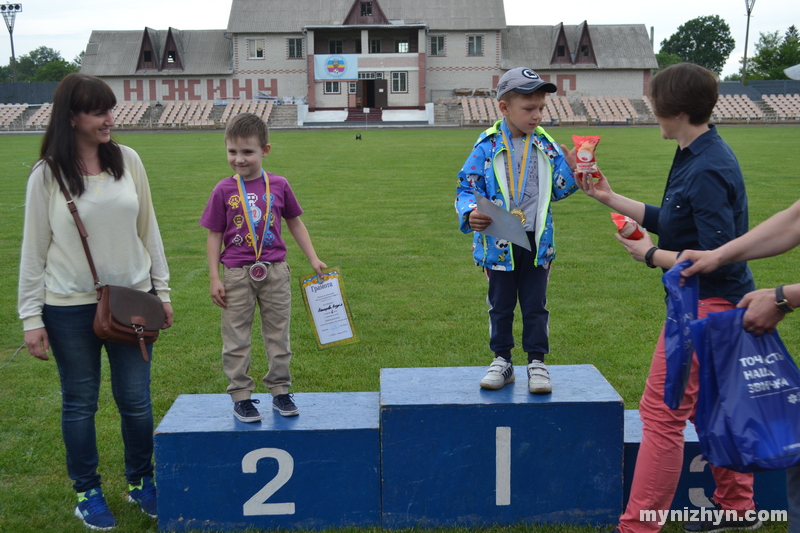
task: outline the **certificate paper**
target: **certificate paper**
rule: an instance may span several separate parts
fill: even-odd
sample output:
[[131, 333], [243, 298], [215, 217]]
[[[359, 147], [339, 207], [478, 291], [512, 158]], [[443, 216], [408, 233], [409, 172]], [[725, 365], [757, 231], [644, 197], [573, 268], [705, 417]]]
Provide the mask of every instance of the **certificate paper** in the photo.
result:
[[496, 238], [503, 239], [520, 246], [530, 251], [531, 248], [529, 240], [519, 218], [480, 195], [476, 194], [476, 199], [477, 209], [479, 213], [487, 215], [492, 218], [492, 222], [482, 233]]
[[339, 266], [323, 269], [323, 275], [319, 277], [316, 273], [300, 278], [300, 282], [303, 298], [314, 328], [317, 343], [320, 350], [339, 345], [357, 342], [357, 337], [354, 331], [352, 319], [344, 294], [342, 284], [342, 274]]

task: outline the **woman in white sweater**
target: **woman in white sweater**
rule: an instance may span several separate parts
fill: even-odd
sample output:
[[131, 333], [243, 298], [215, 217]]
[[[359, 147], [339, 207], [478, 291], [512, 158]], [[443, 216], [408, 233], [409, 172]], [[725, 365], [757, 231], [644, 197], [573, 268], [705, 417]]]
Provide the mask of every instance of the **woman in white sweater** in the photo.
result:
[[51, 350], [57, 365], [62, 387], [62, 432], [66, 450], [67, 469], [79, 498], [75, 513], [89, 528], [104, 530], [116, 526], [113, 515], [108, 508], [101, 488], [94, 422], [100, 387], [101, 349], [105, 348], [110, 365], [112, 390], [121, 418], [129, 501], [140, 505], [143, 511], [155, 518], [157, 514], [155, 486], [153, 482], [153, 418], [150, 397], [150, 360], [145, 361], [139, 348], [102, 340], [93, 333], [93, 322], [97, 303], [93, 279], [77, 228], [52, 171], [56, 168], [70, 192], [89, 235], [88, 242], [101, 284], [119, 285], [156, 293], [163, 302], [166, 318], [163, 328], [172, 326], [173, 312], [169, 300], [169, 271], [153, 207], [148, 180], [139, 156], [132, 149], [116, 144], [110, 136], [116, 99], [108, 84], [97, 78], [71, 73], [56, 88], [50, 123], [43, 139], [40, 159], [34, 166], [28, 181], [19, 283], [19, 311], [25, 333], [25, 342], [30, 355], [46, 361]]

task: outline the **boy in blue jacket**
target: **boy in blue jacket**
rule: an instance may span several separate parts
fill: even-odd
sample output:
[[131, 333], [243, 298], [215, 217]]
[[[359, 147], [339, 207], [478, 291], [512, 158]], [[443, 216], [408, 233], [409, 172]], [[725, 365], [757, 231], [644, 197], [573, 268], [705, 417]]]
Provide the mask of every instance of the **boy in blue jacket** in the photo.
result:
[[[552, 387], [544, 357], [549, 351], [548, 326], [549, 312], [546, 308], [546, 294], [551, 262], [555, 257], [551, 203], [566, 197], [578, 190], [573, 174], [576, 150], [568, 151], [553, 140], [540, 125], [547, 93], [557, 92], [556, 85], [541, 79], [533, 70], [520, 67], [508, 71], [497, 85], [498, 106], [505, 118], [482, 133], [460, 172], [455, 205], [462, 233], [474, 231], [473, 254], [476, 264], [484, 269], [488, 278], [488, 298], [490, 321], [490, 348], [495, 357], [479, 386], [495, 390], [515, 380], [511, 351], [514, 345], [512, 328], [516, 304], [519, 300], [523, 323], [522, 346], [528, 357], [528, 387], [532, 394], [549, 394]], [[491, 218], [476, 211], [476, 198], [479, 194], [519, 217], [528, 237], [532, 251], [481, 233], [491, 222]]]

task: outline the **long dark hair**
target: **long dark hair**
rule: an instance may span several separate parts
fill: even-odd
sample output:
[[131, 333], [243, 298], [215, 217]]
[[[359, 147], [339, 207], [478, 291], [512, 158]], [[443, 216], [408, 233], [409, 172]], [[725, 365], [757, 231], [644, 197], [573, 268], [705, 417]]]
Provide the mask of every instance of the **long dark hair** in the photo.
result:
[[[116, 106], [116, 98], [112, 90], [105, 82], [98, 78], [77, 73], [73, 73], [66, 76], [58, 85], [54, 95], [50, 121], [43, 139], [39, 158], [50, 165], [53, 170], [59, 172], [71, 194], [79, 197], [85, 190], [83, 176], [86, 172], [77, 155], [74, 132], [71, 123], [72, 118], [77, 114], [99, 111], [105, 112]], [[124, 170], [121, 150], [113, 140], [107, 143], [100, 144], [98, 150], [101, 167], [119, 181], [123, 175]]]

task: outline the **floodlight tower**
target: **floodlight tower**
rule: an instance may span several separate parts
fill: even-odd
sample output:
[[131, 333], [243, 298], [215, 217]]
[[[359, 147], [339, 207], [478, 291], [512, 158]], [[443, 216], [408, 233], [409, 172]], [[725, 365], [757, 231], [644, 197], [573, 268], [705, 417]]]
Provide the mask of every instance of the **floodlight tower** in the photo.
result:
[[741, 83], [746, 85], [747, 67], [747, 53], [749, 34], [750, 17], [756, 0], [745, 0], [747, 15], [746, 36], [744, 53], [742, 71], [742, 78]]
[[5, 22], [9, 32], [11, 41], [12, 63], [13, 81], [17, 83], [17, 75], [13, 36], [13, 31], [16, 14], [22, 11], [22, 5], [19, 3], [9, 3], [0, 5], [0, 12], [5, 20]]

